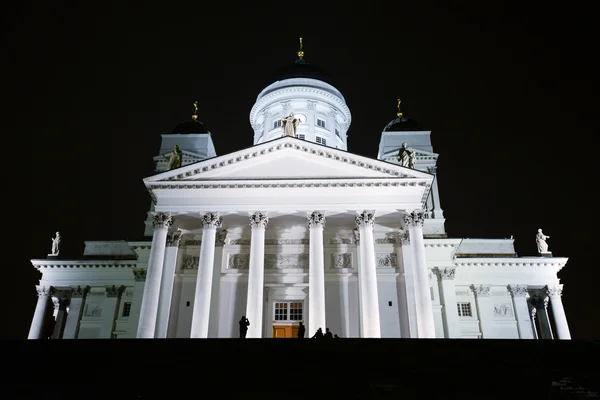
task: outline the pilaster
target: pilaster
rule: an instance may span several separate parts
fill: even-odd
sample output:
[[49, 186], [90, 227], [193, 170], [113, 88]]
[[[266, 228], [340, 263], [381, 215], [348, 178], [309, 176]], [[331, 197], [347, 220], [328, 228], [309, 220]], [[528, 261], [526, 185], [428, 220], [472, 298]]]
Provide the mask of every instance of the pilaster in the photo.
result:
[[462, 336], [459, 319], [457, 308], [457, 304], [456, 291], [454, 282], [456, 271], [454, 267], [438, 267], [435, 271], [440, 281], [441, 300], [444, 308], [443, 311], [443, 320], [446, 338], [461, 338]]

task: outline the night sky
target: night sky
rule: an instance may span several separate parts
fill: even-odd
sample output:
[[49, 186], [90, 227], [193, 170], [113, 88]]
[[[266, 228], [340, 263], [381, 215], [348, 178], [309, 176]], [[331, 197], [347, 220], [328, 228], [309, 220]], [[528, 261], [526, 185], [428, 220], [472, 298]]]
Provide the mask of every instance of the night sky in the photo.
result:
[[600, 338], [597, 287], [600, 277], [591, 239], [597, 212], [594, 190], [595, 150], [590, 148], [597, 125], [591, 92], [595, 52], [589, 10], [565, 10], [531, 2], [429, 6], [397, 2], [352, 8], [341, 4], [326, 7], [317, 2], [260, 4], [244, 10], [228, 3], [219, 12], [196, 1], [186, 8], [154, 7], [149, 3], [134, 7], [118, 2], [91, 2], [62, 9], [55, 3], [39, 3], [13, 18], [7, 33], [17, 54], [13, 68], [3, 78], [4, 88], [15, 91], [15, 109], [4, 122], [9, 136], [24, 142], [17, 151], [11, 145], [5, 149], [21, 162], [10, 171], [30, 171], [30, 177], [20, 177], [18, 213], [8, 210], [16, 231], [4, 256], [5, 318], [1, 335], [11, 338], [26, 338], [36, 302], [35, 286], [40, 276], [28, 260], [47, 256], [55, 231], [62, 233], [61, 257], [81, 257], [85, 240], [139, 240], [143, 238], [144, 221], [150, 200], [141, 179], [154, 173], [152, 157], [158, 154], [161, 133], [169, 133], [181, 121], [190, 119], [193, 101], [198, 100], [199, 118], [211, 131], [218, 156], [252, 146], [254, 140], [248, 114], [259, 92], [270, 83], [277, 70], [295, 61], [299, 35], [304, 38], [305, 60], [328, 71], [345, 98], [352, 114], [348, 151], [375, 159], [383, 127], [396, 116], [396, 98], [402, 98], [402, 112], [432, 132], [433, 150], [439, 153], [438, 178], [449, 237], [504, 238], [514, 235], [518, 256], [536, 256], [535, 233], [539, 227], [549, 236], [549, 249], [556, 256], [571, 258], [559, 275], [565, 286], [563, 300], [574, 340]]

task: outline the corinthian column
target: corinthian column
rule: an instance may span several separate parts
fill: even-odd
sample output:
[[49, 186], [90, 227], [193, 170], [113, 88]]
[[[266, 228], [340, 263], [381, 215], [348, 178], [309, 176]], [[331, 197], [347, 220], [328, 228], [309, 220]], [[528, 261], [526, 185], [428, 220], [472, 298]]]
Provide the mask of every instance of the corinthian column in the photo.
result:
[[553, 339], [553, 335], [547, 311], [547, 308], [549, 299], [547, 295], [545, 290], [539, 290], [530, 300], [531, 304], [536, 310], [536, 316], [538, 320], [540, 331], [540, 335], [541, 339]]
[[318, 328], [326, 329], [325, 293], [324, 258], [323, 231], [326, 219], [323, 213], [316, 211], [307, 216], [307, 222], [310, 234], [309, 265], [309, 297], [308, 330], [308, 337], [312, 337]]
[[563, 286], [562, 284], [559, 285], [549, 286], [547, 292], [548, 296], [549, 296], [555, 323], [556, 332], [559, 339], [566, 340], [570, 340], [571, 338], [570, 332], [561, 298]]
[[527, 285], [509, 285], [509, 290], [512, 296], [515, 313], [515, 316], [517, 320], [519, 336], [520, 339], [534, 339], [534, 332], [532, 328], [531, 318], [531, 314], [528, 307], [527, 300], [528, 292]]
[[166, 338], [169, 320], [171, 305], [173, 294], [173, 290], [179, 243], [182, 235], [182, 231], [178, 229], [177, 231], [167, 236], [166, 247], [163, 268], [163, 275], [161, 281], [157, 320], [155, 334], [155, 338]]
[[419, 295], [418, 301], [419, 305], [418, 309], [421, 315], [419, 317], [419, 338], [436, 338], [432, 302], [429, 281], [429, 275], [427, 265], [423, 234], [424, 213], [422, 210], [418, 210], [404, 215], [405, 228], [408, 227], [411, 240], [411, 246], [413, 251], [414, 261], [415, 283], [418, 288], [417, 292]]
[[53, 289], [49, 286], [38, 285], [36, 288], [38, 296], [38, 300], [36, 306], [33, 318], [28, 336], [28, 339], [40, 339], [42, 332], [47, 311], [47, 307], [49, 302], [49, 298], [53, 291]]
[[210, 318], [210, 306], [216, 238], [216, 230], [222, 226], [222, 220], [218, 213], [208, 213], [203, 215], [201, 220], [203, 229], [202, 238], [200, 249], [198, 272], [196, 286], [192, 319], [191, 334], [190, 338], [207, 338]]
[[358, 270], [361, 323], [361, 337], [366, 338], [381, 338], [381, 332], [379, 310], [379, 302], [377, 280], [373, 232], [374, 222], [374, 212], [363, 211], [355, 219], [357, 227], [359, 231], [360, 240], [359, 244], [360, 250], [360, 262]]
[[154, 232], [148, 264], [145, 284], [141, 307], [137, 333], [137, 338], [154, 338], [155, 329], [157, 317], [159, 297], [167, 233], [169, 228], [173, 222], [170, 214], [160, 213], [156, 213], [153, 217], [153, 222]]
[[256, 212], [250, 216], [251, 238], [247, 300], [246, 315], [250, 323], [247, 333], [247, 338], [262, 338], [262, 329], [264, 281], [264, 258], [265, 236], [265, 230], [268, 223], [268, 218], [266, 214]]

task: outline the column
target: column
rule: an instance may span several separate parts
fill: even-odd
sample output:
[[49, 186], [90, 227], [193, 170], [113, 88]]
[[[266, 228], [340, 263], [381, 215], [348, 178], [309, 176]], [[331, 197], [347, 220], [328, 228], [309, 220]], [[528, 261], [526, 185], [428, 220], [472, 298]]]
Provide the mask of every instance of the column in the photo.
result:
[[428, 172], [435, 175], [435, 178], [432, 184], [431, 190], [433, 202], [433, 218], [444, 218], [443, 214], [443, 210], [441, 209], [439, 191], [437, 173], [437, 166], [428, 167]]
[[[356, 260], [354, 261], [355, 265], [356, 271], [360, 271], [361, 260], [360, 243], [360, 235], [359, 231], [356, 227], [353, 231], [354, 244], [356, 245]], [[359, 294], [358, 298], [358, 302], [359, 310], [362, 310], [362, 307], [360, 293], [362, 293], [361, 284], [361, 280], [357, 278], [357, 286]], [[363, 324], [362, 317], [362, 311], [358, 312], [358, 316], [359, 338], [362, 334], [362, 328]]]
[[222, 220], [218, 213], [207, 213], [201, 217], [201, 224], [203, 229], [200, 250], [198, 271], [195, 292], [193, 314], [192, 313], [191, 338], [207, 338], [210, 318], [210, 307], [216, 238], [216, 231], [222, 224]]
[[250, 254], [247, 297], [246, 316], [250, 323], [246, 338], [261, 338], [263, 322], [262, 320], [263, 310], [264, 279], [264, 260], [265, 238], [265, 230], [268, 223], [268, 216], [264, 213], [256, 212], [250, 216], [251, 236]]
[[134, 287], [134, 291], [132, 299], [132, 304], [130, 312], [128, 332], [128, 337], [135, 337], [138, 328], [140, 316], [140, 312], [141, 308], [147, 273], [147, 269], [136, 268], [132, 270], [133, 277], [135, 282]]
[[309, 228], [310, 241], [309, 256], [309, 301], [308, 328], [307, 337], [312, 337], [319, 327], [325, 332], [326, 324], [325, 295], [324, 256], [323, 231], [326, 220], [325, 215], [317, 210], [307, 216], [307, 224]]
[[86, 295], [89, 289], [89, 286], [82, 288], [78, 286], [72, 290], [68, 314], [63, 335], [63, 339], [76, 339], [78, 334], [79, 324], [83, 311], [83, 307]]
[[155, 333], [155, 338], [166, 338], [169, 320], [173, 290], [179, 243], [183, 232], [179, 229], [175, 232], [167, 235], [165, 255], [163, 265], [163, 274], [161, 282], [158, 310]]
[[154, 230], [151, 250], [148, 262], [146, 281], [144, 289], [137, 332], [137, 338], [154, 338], [157, 316], [160, 287], [166, 242], [166, 238], [169, 228], [173, 222], [170, 214], [162, 213], [156, 213], [153, 217], [153, 224]]
[[483, 339], [490, 339], [497, 336], [494, 327], [492, 319], [493, 317], [493, 305], [490, 298], [491, 290], [491, 285], [474, 285], [472, 287], [475, 297], [478, 318]]
[[359, 281], [359, 288], [361, 323], [361, 337], [366, 338], [381, 338], [379, 310], [379, 301], [377, 281], [375, 253], [373, 232], [374, 222], [374, 212], [362, 211], [356, 218], [356, 224], [359, 231], [360, 239], [360, 264], [358, 269]]
[[440, 279], [441, 287], [441, 297], [444, 308], [443, 319], [445, 327], [446, 338], [461, 338], [462, 336], [458, 314], [456, 294], [454, 282], [455, 274], [455, 268], [448, 267], [446, 268], [440, 268], [438, 267], [436, 271]]
[[563, 284], [548, 286], [547, 294], [549, 296], [553, 314], [555, 323], [556, 332], [558, 339], [565, 340], [570, 340], [571, 338], [570, 332], [561, 298], [563, 288]]
[[420, 312], [417, 307], [419, 306], [417, 299], [419, 298], [418, 289], [415, 283], [414, 265], [413, 261], [414, 257], [410, 243], [410, 236], [408, 231], [400, 229], [399, 236], [399, 240], [401, 244], [401, 254], [402, 258], [403, 274], [399, 276], [400, 285], [399, 292], [400, 299], [399, 304], [401, 308], [401, 320], [402, 324], [401, 329], [401, 338], [418, 338], [418, 328]]
[[436, 338], [432, 301], [430, 290], [429, 277], [423, 235], [424, 212], [420, 209], [404, 215], [405, 229], [408, 228], [411, 240], [411, 244], [413, 252], [414, 264], [415, 280], [419, 296], [417, 300], [419, 304], [418, 309], [420, 313], [419, 318], [419, 338]]
[[517, 322], [518, 330], [520, 339], [534, 339], [534, 331], [532, 330], [531, 315], [527, 302], [527, 296], [528, 294], [527, 285], [509, 285], [509, 291], [511, 294], [513, 302], [513, 307], [515, 311], [515, 315]]
[[42, 334], [42, 330], [44, 325], [45, 320], [49, 301], [49, 298], [53, 291], [52, 287], [50, 286], [37, 285], [36, 288], [38, 295], [38, 299], [34, 313], [28, 336], [28, 339], [40, 339]]
[[532, 304], [535, 308], [540, 330], [540, 335], [541, 339], [553, 339], [553, 335], [547, 311], [547, 308], [549, 300], [545, 290], [539, 290], [530, 300]]
[[529, 298], [528, 305], [529, 312], [530, 316], [531, 327], [532, 333], [534, 339], [538, 339], [540, 338], [536, 326], [535, 322], [536, 318], [537, 310], [531, 303], [531, 298]]
[[52, 301], [54, 306], [54, 314], [55, 322], [54, 329], [51, 335], [51, 339], [62, 339], [67, 316], [67, 308], [69, 305], [69, 299], [62, 292], [61, 295], [52, 297]]
[[115, 330], [116, 319], [118, 318], [118, 314], [121, 296], [125, 289], [125, 286], [117, 286], [113, 285], [111, 286], [106, 286], [105, 289], [106, 296], [102, 304], [103, 309], [101, 333], [100, 334], [100, 338], [107, 338], [105, 339], [113, 338], [113, 333]]

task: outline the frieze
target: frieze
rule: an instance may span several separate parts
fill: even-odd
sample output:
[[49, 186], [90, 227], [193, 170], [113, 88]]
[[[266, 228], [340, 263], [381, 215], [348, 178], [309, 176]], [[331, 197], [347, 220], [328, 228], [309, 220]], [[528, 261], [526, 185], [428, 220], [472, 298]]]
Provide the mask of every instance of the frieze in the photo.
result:
[[513, 312], [512, 307], [509, 303], [503, 303], [505, 304], [500, 304], [494, 305], [494, 316], [497, 317], [511, 317], [513, 316]]
[[98, 297], [103, 296], [103, 298], [106, 294], [105, 291], [90, 291], [88, 295], [94, 297]]
[[396, 244], [398, 243], [398, 239], [395, 237], [391, 235], [388, 235], [388, 236], [381, 238], [376, 238], [375, 241], [376, 244]]
[[331, 268], [338, 269], [348, 269], [353, 268], [352, 257], [352, 253], [331, 253]]
[[376, 256], [376, 260], [377, 268], [397, 268], [398, 266], [398, 261], [397, 254], [395, 253], [377, 253]]
[[233, 245], [249, 245], [251, 244], [251, 240], [249, 239], [230, 239], [228, 242], [228, 244]]
[[249, 267], [249, 262], [250, 258], [249, 254], [230, 254], [228, 257], [228, 268], [231, 269], [248, 269]]
[[199, 263], [199, 256], [185, 255], [183, 256], [182, 265], [182, 269], [195, 269], [198, 267]]
[[276, 269], [299, 268], [308, 268], [309, 254], [305, 253], [298, 254], [265, 254], [265, 268]]
[[354, 244], [354, 242], [353, 237], [346, 236], [342, 236], [338, 235], [339, 236], [334, 237], [329, 240], [329, 244]]
[[[310, 243], [309, 239], [265, 239], [265, 245], [307, 245]], [[230, 245], [245, 245], [247, 246], [251, 244], [251, 239], [231, 239], [226, 242]]]
[[183, 242], [184, 247], [185, 246], [197, 246], [201, 245], [202, 240], [187, 240]]
[[66, 268], [64, 269], [71, 268], [135, 268], [138, 264], [123, 264], [117, 263], [113, 264], [88, 263], [84, 264], [34, 264], [35, 269], [43, 269]]

